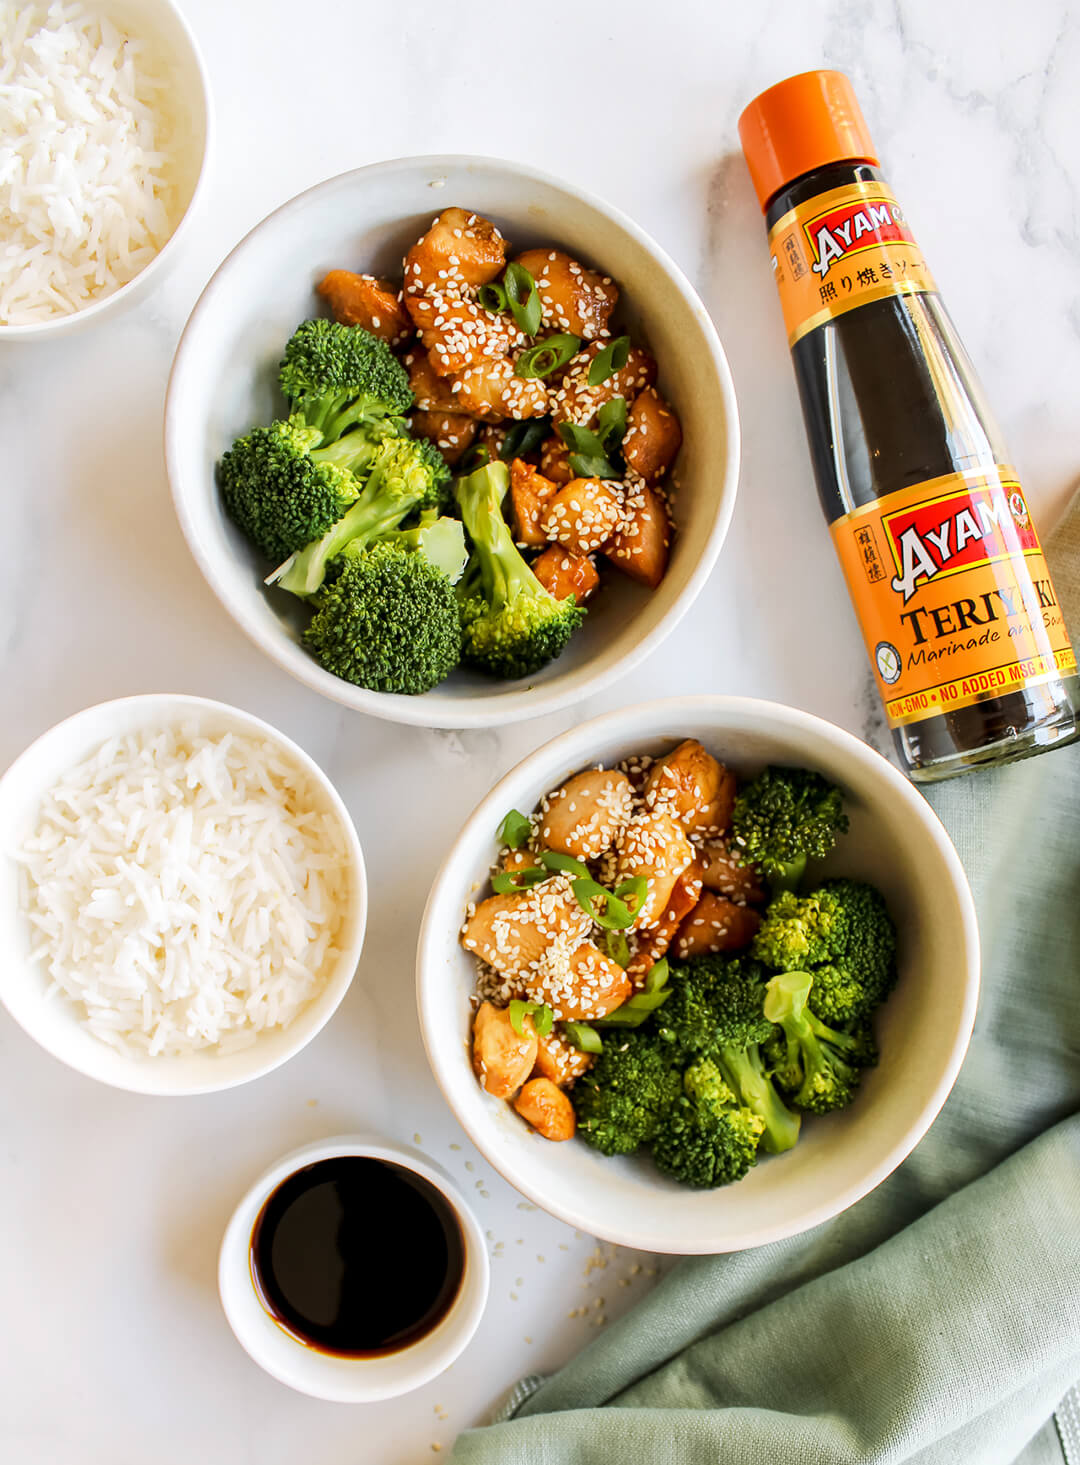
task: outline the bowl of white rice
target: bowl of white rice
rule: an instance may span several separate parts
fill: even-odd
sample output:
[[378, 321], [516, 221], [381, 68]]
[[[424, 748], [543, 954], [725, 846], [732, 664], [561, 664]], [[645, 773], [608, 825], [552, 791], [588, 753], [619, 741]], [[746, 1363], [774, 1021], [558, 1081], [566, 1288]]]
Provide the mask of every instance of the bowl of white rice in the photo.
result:
[[0, 0], [0, 340], [45, 338], [87, 323], [116, 305], [139, 297], [174, 257], [203, 188], [212, 118], [207, 73], [190, 29], [172, 0]]
[[224, 704], [186, 695], [152, 694], [100, 704], [76, 714], [39, 737], [0, 777], [0, 1001], [25, 1032], [56, 1058], [90, 1077], [127, 1090], [176, 1096], [230, 1088], [274, 1069], [305, 1046], [323, 1027], [344, 997], [359, 961], [366, 921], [366, 878], [361, 848], [349, 813], [327, 777], [302, 749], [260, 719]]

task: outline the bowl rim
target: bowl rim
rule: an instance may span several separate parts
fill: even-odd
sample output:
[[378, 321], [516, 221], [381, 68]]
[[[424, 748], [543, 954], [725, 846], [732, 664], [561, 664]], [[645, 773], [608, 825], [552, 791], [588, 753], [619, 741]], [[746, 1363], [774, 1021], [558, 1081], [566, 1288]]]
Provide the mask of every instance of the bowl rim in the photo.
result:
[[186, 41], [199, 83], [204, 125], [204, 140], [194, 187], [185, 209], [168, 238], [150, 261], [129, 280], [110, 294], [94, 300], [83, 308], [41, 321], [9, 325], [0, 322], [0, 346], [9, 341], [43, 340], [91, 323], [116, 304], [128, 302], [161, 273], [163, 259], [171, 262], [175, 255], [174, 244], [190, 232], [190, 223], [207, 191], [210, 159], [216, 133], [216, 116], [208, 69], [193, 29], [177, 0], [153, 0], [153, 4], [170, 12]]
[[[176, 348], [165, 395], [164, 442], [167, 475], [176, 515], [192, 556], [220, 604], [250, 641], [296, 680], [345, 707], [400, 724], [439, 728], [477, 728], [501, 725], [555, 712], [599, 692], [634, 669], [672, 633], [699, 595], [717, 561], [729, 530], [737, 498], [741, 463], [741, 427], [733, 379], [719, 335], [703, 301], [679, 265], [646, 231], [619, 209], [586, 190], [546, 172], [511, 160], [472, 154], [416, 154], [370, 163], [320, 181], [283, 202], [248, 231], [217, 266], [192, 310]], [[243, 603], [215, 573], [203, 549], [190, 510], [180, 462], [178, 413], [181, 409], [188, 375], [198, 369], [191, 362], [192, 342], [197, 343], [227, 282], [223, 277], [253, 237], [273, 220], [302, 211], [314, 194], [342, 186], [347, 179], [374, 178], [406, 168], [433, 174], [477, 166], [504, 171], [575, 198], [629, 236], [666, 275], [698, 323], [714, 369], [725, 416], [725, 453], [721, 475], [724, 486], [709, 533], [697, 542], [698, 556], [686, 582], [664, 618], [620, 656], [603, 665], [604, 653], [546, 683], [472, 697], [453, 695], [411, 697], [362, 689], [331, 675], [310, 658], [289, 655], [296, 648], [282, 636], [267, 636]]]
[[[305, 750], [270, 723], [232, 704], [187, 693], [146, 692], [90, 705], [57, 722], [34, 738], [0, 774], [0, 793], [19, 778], [21, 768], [46, 741], [62, 741], [64, 732], [110, 712], [143, 708], [162, 717], [180, 718], [189, 710], [233, 721], [249, 733], [265, 738], [299, 765], [319, 788], [340, 825], [355, 874], [355, 934], [341, 952], [330, 979], [293, 1021], [310, 1014], [314, 1024], [300, 1040], [282, 1041], [282, 1052], [258, 1062], [259, 1040], [232, 1056], [207, 1052], [211, 1063], [217, 1058], [251, 1058], [250, 1067], [238, 1062], [238, 1073], [221, 1079], [169, 1084], [165, 1080], [170, 1059], [144, 1061], [107, 1048], [124, 1064], [115, 1075], [100, 1073], [92, 1063], [58, 1050], [52, 1036], [52, 1022], [37, 1023], [31, 1014], [40, 1011], [40, 1002], [28, 1011], [15, 1010], [8, 1000], [15, 983], [15, 964], [9, 961], [0, 972], [0, 1004], [21, 1030], [55, 1061], [82, 1075], [116, 1089], [155, 1097], [174, 1098], [221, 1092], [263, 1077], [296, 1056], [323, 1030], [344, 999], [358, 970], [366, 934], [369, 899], [366, 867], [360, 839], [346, 804], [327, 774]], [[111, 736], [107, 726], [101, 726], [100, 742]], [[70, 1013], [71, 1022], [79, 1026], [78, 1014]], [[291, 1024], [280, 1030], [283, 1040]]]
[[810, 732], [827, 738], [841, 754], [878, 776], [933, 842], [949, 871], [966, 953], [961, 1016], [946, 1065], [908, 1130], [859, 1178], [825, 1202], [723, 1247], [725, 1253], [761, 1246], [805, 1232], [843, 1212], [874, 1189], [908, 1157], [927, 1132], [952, 1090], [966, 1054], [976, 1014], [980, 984], [980, 937], [973, 896], [961, 860], [943, 823], [916, 787], [881, 754], [848, 731], [823, 718], [782, 703], [736, 695], [702, 694], [651, 700], [604, 713], [561, 734], [531, 752], [506, 773], [470, 813], [436, 873], [421, 922], [416, 959], [416, 992], [419, 1023], [428, 1063], [448, 1105], [474, 1145], [507, 1182], [540, 1207], [567, 1224], [612, 1243], [665, 1254], [717, 1254], [716, 1244], [672, 1244], [670, 1239], [627, 1223], [598, 1230], [595, 1218], [576, 1205], [555, 1203], [532, 1181], [528, 1166], [496, 1158], [487, 1143], [486, 1126], [476, 1125], [459, 1098], [451, 1058], [458, 1050], [430, 1030], [426, 1015], [428, 990], [445, 977], [445, 930], [434, 928], [434, 908], [475, 826], [485, 821], [495, 830], [511, 789], [536, 759], [553, 757], [564, 749], [587, 759], [587, 745], [624, 723], [644, 721], [669, 730], [678, 727], [680, 716], [708, 714], [722, 727], [726, 716], [736, 712], [760, 718], [764, 726], [793, 733]]
[[[237, 1342], [255, 1363], [279, 1382], [309, 1396], [334, 1402], [367, 1403], [400, 1396], [425, 1385], [446, 1370], [469, 1345], [482, 1319], [490, 1293], [490, 1262], [482, 1228], [458, 1186], [437, 1163], [416, 1148], [364, 1133], [337, 1134], [295, 1148], [267, 1166], [239, 1198], [226, 1225], [218, 1253], [217, 1280], [220, 1303]], [[412, 1355], [413, 1368], [399, 1387], [380, 1386], [368, 1359], [336, 1359], [306, 1347], [280, 1330], [280, 1338], [289, 1340], [277, 1358], [254, 1343], [245, 1327], [238, 1303], [238, 1289], [248, 1298], [237, 1269], [250, 1281], [249, 1244], [251, 1230], [266, 1200], [284, 1180], [302, 1168], [326, 1159], [351, 1155], [370, 1157], [401, 1166], [425, 1179], [445, 1196], [457, 1217], [466, 1242], [466, 1266], [458, 1294], [444, 1318], [430, 1332], [390, 1357], [400, 1360]], [[342, 1375], [345, 1363], [351, 1378], [335, 1387], [334, 1374]], [[305, 1359], [311, 1367], [307, 1381], [300, 1382]], [[295, 1369], [280, 1360], [295, 1359]]]

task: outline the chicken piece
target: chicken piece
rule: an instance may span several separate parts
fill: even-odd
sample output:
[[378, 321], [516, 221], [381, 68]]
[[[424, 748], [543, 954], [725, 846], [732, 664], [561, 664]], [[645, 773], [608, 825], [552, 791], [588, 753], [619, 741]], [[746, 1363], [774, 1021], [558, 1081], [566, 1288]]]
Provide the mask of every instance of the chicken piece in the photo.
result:
[[647, 894], [633, 920], [633, 929], [649, 928], [658, 924], [671, 899], [674, 886], [680, 875], [694, 861], [694, 851], [681, 826], [665, 808], [651, 808], [639, 812], [632, 817], [616, 840], [616, 884], [643, 875], [648, 883]]
[[478, 431], [477, 421], [463, 414], [418, 410], [413, 412], [411, 419], [411, 428], [414, 436], [425, 438], [437, 447], [448, 464], [452, 466], [459, 462], [472, 443]]
[[681, 425], [672, 408], [659, 395], [651, 385], [640, 392], [631, 405], [628, 416], [627, 430], [623, 439], [622, 448], [628, 467], [650, 483], [659, 480], [674, 461], [682, 442]]
[[449, 384], [456, 410], [489, 420], [499, 420], [509, 417], [517, 420], [545, 415], [548, 409], [546, 388], [541, 380], [520, 378], [515, 374], [513, 365], [506, 357], [496, 360], [482, 361], [462, 372], [443, 378]]
[[524, 978], [553, 947], [561, 949], [564, 957], [586, 937], [591, 927], [591, 919], [576, 900], [567, 876], [558, 875], [529, 887], [525, 892], [491, 896], [481, 902], [466, 922], [461, 935], [462, 944], [503, 975], [512, 979]]
[[526, 1082], [535, 1065], [537, 1053], [537, 1036], [530, 1016], [522, 1017], [522, 1034], [516, 1032], [511, 1022], [508, 1008], [495, 1008], [490, 1002], [484, 1002], [476, 1012], [473, 1027], [472, 1060], [473, 1069], [483, 1088], [494, 1097], [507, 1100]]
[[526, 1083], [513, 1102], [514, 1109], [543, 1137], [552, 1141], [564, 1141], [573, 1137], [576, 1127], [576, 1116], [572, 1104], [565, 1094], [548, 1077], [537, 1077]]
[[392, 282], [342, 269], [335, 269], [328, 273], [317, 288], [317, 293], [327, 300], [334, 319], [347, 326], [358, 325], [395, 347], [407, 339], [413, 327], [401, 302], [399, 290]]
[[588, 384], [589, 371], [595, 358], [603, 348], [603, 343], [595, 342], [572, 359], [551, 398], [552, 423], [571, 421], [583, 427], [591, 426], [600, 407], [615, 397], [623, 397], [629, 405], [645, 387], [652, 384], [656, 375], [656, 362], [650, 354], [637, 347], [631, 348], [626, 365], [595, 387]]
[[593, 1065], [593, 1057], [567, 1042], [557, 1031], [553, 1030], [543, 1036], [538, 1036], [537, 1057], [531, 1077], [545, 1077], [560, 1087], [569, 1086]]
[[541, 447], [540, 470], [545, 477], [559, 485], [569, 483], [575, 475], [569, 465], [569, 449], [558, 435], [553, 435], [545, 439]]
[[594, 859], [610, 847], [629, 821], [632, 811], [632, 789], [625, 775], [614, 769], [588, 769], [574, 775], [558, 788], [547, 795], [541, 807], [540, 837], [548, 848], [584, 861]]
[[416, 408], [423, 412], [438, 413], [459, 417], [466, 414], [452, 391], [448, 380], [439, 376], [433, 369], [428, 354], [418, 343], [401, 357], [408, 374], [409, 383], [414, 395]]
[[623, 1003], [632, 993], [632, 985], [624, 970], [589, 941], [582, 941], [567, 954], [566, 946], [559, 944], [549, 946], [536, 969], [523, 974], [522, 983], [529, 1000], [550, 1006], [556, 1020], [592, 1021], [605, 1016]]
[[591, 340], [608, 335], [607, 324], [618, 298], [618, 288], [611, 279], [586, 268], [563, 251], [535, 249], [520, 254], [518, 261], [534, 278], [542, 306], [544, 326]]
[[764, 902], [767, 893], [760, 872], [751, 863], [743, 863], [741, 855], [722, 838], [708, 841], [699, 846], [699, 858], [702, 862], [705, 887], [727, 896], [738, 904], [752, 904]]
[[510, 494], [516, 531], [515, 540], [519, 545], [533, 548], [547, 545], [548, 539], [540, 527], [540, 521], [547, 505], [558, 490], [558, 486], [546, 478], [528, 463], [518, 457], [511, 462], [510, 481]]
[[680, 874], [674, 885], [667, 905], [657, 925], [639, 935], [636, 947], [626, 968], [627, 974], [635, 988], [640, 987], [652, 966], [666, 954], [680, 926], [700, 900], [703, 887], [703, 868], [698, 858]]
[[422, 295], [410, 294], [405, 297], [405, 304], [423, 345], [428, 350], [433, 370], [440, 376], [449, 376], [485, 359], [504, 357], [526, 339], [510, 315], [491, 314], [470, 298], [454, 289], [440, 287], [441, 283], [427, 288]]
[[761, 924], [761, 914], [754, 909], [736, 904], [714, 891], [706, 890], [697, 904], [681, 924], [675, 938], [675, 953], [680, 960], [714, 952], [742, 950], [751, 943]]
[[500, 423], [490, 422], [480, 422], [479, 427], [479, 435], [476, 440], [478, 447], [486, 448], [492, 461], [501, 458], [504, 444], [508, 431], [507, 427]]
[[650, 769], [645, 788], [647, 802], [653, 807], [665, 809], [678, 819], [687, 831], [706, 830], [710, 833], [722, 833], [730, 822], [736, 795], [735, 775], [710, 754], [698, 740], [686, 739], [666, 756], [654, 762]]
[[545, 550], [530, 567], [537, 579], [555, 599], [562, 600], [573, 594], [578, 605], [584, 604], [599, 586], [600, 581], [598, 572], [592, 559], [556, 543]]
[[641, 479], [634, 476], [627, 479], [623, 501], [624, 515], [619, 527], [601, 549], [614, 566], [634, 580], [652, 589], [656, 589], [665, 575], [668, 562], [670, 538], [670, 525], [665, 505], [660, 497]]
[[541, 863], [538, 857], [528, 848], [507, 849], [502, 856], [501, 863], [502, 870], [510, 871], [538, 867]]
[[545, 506], [540, 518], [540, 527], [547, 540], [559, 543], [585, 556], [599, 549], [611, 538], [623, 516], [623, 501], [619, 486], [614, 481], [597, 478], [575, 478], [559, 489]]
[[445, 210], [436, 217], [428, 231], [408, 251], [404, 263], [406, 296], [423, 293], [431, 287], [446, 288], [458, 287], [460, 293], [465, 294], [468, 286], [474, 288], [493, 280], [505, 266], [506, 242], [494, 224], [470, 211], [454, 207]]

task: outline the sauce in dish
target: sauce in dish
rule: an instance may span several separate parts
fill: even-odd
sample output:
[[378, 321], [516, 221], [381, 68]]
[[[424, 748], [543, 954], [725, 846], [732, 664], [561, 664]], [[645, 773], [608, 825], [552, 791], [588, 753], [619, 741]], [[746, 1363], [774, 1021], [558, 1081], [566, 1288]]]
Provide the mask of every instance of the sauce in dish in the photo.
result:
[[262, 1305], [278, 1324], [300, 1342], [323, 1353], [352, 1358], [374, 1357], [400, 1351], [431, 1333], [446, 1316], [457, 1298], [465, 1270], [465, 1244], [455, 1211], [437, 1187], [403, 1167], [367, 1156], [346, 1155], [315, 1162], [291, 1175], [269, 1196], [252, 1230], [250, 1256], [251, 1275]]

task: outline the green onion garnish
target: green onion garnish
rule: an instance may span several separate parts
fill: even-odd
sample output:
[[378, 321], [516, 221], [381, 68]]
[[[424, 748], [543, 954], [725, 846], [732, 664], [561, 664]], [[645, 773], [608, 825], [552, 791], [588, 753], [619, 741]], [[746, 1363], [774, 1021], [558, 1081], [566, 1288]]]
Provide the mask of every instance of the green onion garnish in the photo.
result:
[[648, 882], [646, 877], [638, 876], [627, 880], [615, 887], [614, 896], [626, 903], [631, 911], [636, 915], [647, 897], [648, 891]]
[[580, 861], [572, 857], [556, 851], [545, 850], [540, 853], [540, 858], [543, 864], [549, 871], [573, 874], [576, 878], [588, 880], [590, 876], [587, 866]]
[[469, 448], [460, 461], [460, 472], [468, 473], [483, 466], [492, 460], [489, 448], [483, 444], [478, 444]]
[[669, 965], [665, 957], [652, 967], [646, 977], [642, 990], [635, 994], [605, 1017], [596, 1021], [598, 1025], [623, 1026], [636, 1027], [663, 1004], [671, 994], [671, 989], [666, 986], [670, 973]]
[[611, 375], [620, 370], [627, 364], [630, 350], [630, 337], [622, 336], [612, 341], [597, 354], [590, 367], [588, 375], [588, 384], [595, 387], [606, 381]]
[[522, 265], [514, 261], [506, 268], [503, 278], [503, 284], [507, 305], [516, 323], [526, 335], [535, 336], [540, 326], [542, 318], [542, 306], [534, 278]]
[[497, 837], [503, 845], [519, 850], [527, 844], [532, 832], [531, 821], [515, 809], [511, 809], [501, 823], [497, 832]]
[[504, 462], [516, 457], [524, 457], [536, 449], [549, 433], [551, 425], [546, 417], [515, 422], [508, 430], [499, 449], [499, 456]]
[[622, 477], [619, 471], [606, 456], [605, 444], [597, 434], [572, 422], [563, 422], [558, 425], [559, 434], [569, 450], [569, 465], [576, 476], [609, 479]]
[[572, 890], [579, 904], [590, 916], [595, 923], [605, 930], [622, 930], [631, 926], [635, 915], [620, 898], [591, 879], [582, 878], [573, 881]]
[[493, 315], [505, 312], [507, 308], [507, 294], [502, 285], [494, 282], [480, 286], [477, 292], [477, 300], [481, 307]]
[[548, 878], [548, 871], [541, 866], [519, 868], [512, 870], [500, 870], [494, 873], [491, 878], [492, 887], [496, 894], [521, 893], [535, 884]]
[[544, 1004], [514, 998], [509, 1004], [509, 1013], [511, 1025], [518, 1036], [524, 1036], [524, 1018], [529, 1015], [533, 1021], [533, 1027], [538, 1037], [546, 1036], [551, 1030], [553, 1023], [553, 1013], [551, 1008]]
[[562, 333], [547, 338], [522, 353], [515, 366], [515, 375], [523, 379], [545, 378], [568, 363], [580, 348], [581, 339], [574, 335]]
[[621, 967], [626, 968], [629, 964], [631, 957], [628, 940], [622, 931], [608, 931], [604, 933], [603, 947], [608, 957]]
[[628, 414], [626, 398], [615, 397], [601, 406], [597, 414], [597, 435], [606, 450], [620, 445], [626, 433]]
[[593, 1054], [600, 1053], [603, 1049], [603, 1043], [600, 1034], [590, 1025], [582, 1022], [566, 1021], [561, 1024], [561, 1032], [566, 1040], [581, 1051]]

